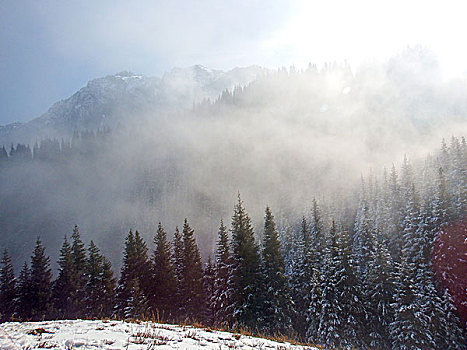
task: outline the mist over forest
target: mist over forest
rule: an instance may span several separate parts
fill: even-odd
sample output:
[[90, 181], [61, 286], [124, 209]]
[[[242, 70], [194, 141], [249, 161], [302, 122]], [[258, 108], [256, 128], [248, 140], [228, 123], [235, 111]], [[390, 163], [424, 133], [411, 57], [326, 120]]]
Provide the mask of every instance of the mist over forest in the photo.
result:
[[[311, 65], [305, 70], [297, 70], [293, 67], [271, 70], [254, 67], [236, 70], [236, 76], [198, 66], [171, 72], [177, 79], [141, 78], [129, 73], [106, 77], [90, 85], [94, 90], [84, 89], [69, 99], [53, 106], [43, 117], [19, 126], [20, 132], [2, 131], [0, 141], [6, 146], [0, 165], [0, 206], [1, 246], [8, 248], [17, 268], [27, 259], [37, 236], [41, 237], [55, 263], [62, 239], [77, 223], [85, 241], [94, 240], [118, 267], [121, 262], [121, 248], [129, 229], [137, 229], [150, 243], [160, 220], [170, 233], [187, 218], [195, 229], [202, 256], [212, 255], [220, 219], [229, 222], [238, 192], [240, 193], [256, 227], [261, 227], [264, 209], [268, 204], [275, 214], [280, 226], [293, 225], [304, 215], [308, 215], [313, 198], [334, 206], [337, 212], [353, 215], [358, 203], [352, 198], [358, 191], [362, 175], [374, 174], [379, 176], [393, 164], [400, 165], [405, 154], [415, 164], [421, 164], [427, 155], [439, 150], [442, 139], [467, 135], [467, 80], [442, 80], [436, 58], [427, 50], [417, 47], [408, 49], [384, 63], [368, 63], [352, 71], [346, 63], [327, 64], [321, 68]], [[97, 97], [99, 93], [107, 96], [104, 103]], [[72, 110], [81, 110], [78, 114], [63, 112]], [[119, 83], [118, 95], [113, 87]]]
[[[354, 68], [345, 62], [297, 69], [293, 66], [274, 70], [253, 66], [221, 71], [198, 65], [170, 70], [158, 78], [125, 71], [92, 80], [69, 98], [54, 103], [45, 114], [26, 123], [15, 123], [0, 127], [0, 250], [0, 331], [13, 320], [24, 321], [90, 319], [131, 320], [187, 324], [271, 337], [330, 348], [387, 349], [465, 349], [467, 322], [465, 271], [467, 192], [467, 78], [445, 79], [434, 53], [418, 46], [410, 47], [383, 63], [371, 62]], [[150, 347], [175, 341], [150, 334], [130, 342]]]
[[[279, 340], [281, 348], [386, 350], [465, 349], [467, 342], [467, 87], [466, 5], [459, 1], [351, 1], [261, 0], [237, 2], [117, 0], [67, 2], [22, 0], [0, 3], [0, 297], [0, 348], [41, 346], [67, 349], [92, 344], [95, 348], [124, 347], [130, 349], [177, 348], [181, 346], [227, 348], [248, 346], [247, 335], [257, 337], [253, 347], [271, 343], [259, 338]], [[112, 327], [121, 322], [122, 335], [111, 335], [99, 322]], [[167, 323], [184, 332], [167, 336]], [[146, 331], [126, 332], [138, 322]]]

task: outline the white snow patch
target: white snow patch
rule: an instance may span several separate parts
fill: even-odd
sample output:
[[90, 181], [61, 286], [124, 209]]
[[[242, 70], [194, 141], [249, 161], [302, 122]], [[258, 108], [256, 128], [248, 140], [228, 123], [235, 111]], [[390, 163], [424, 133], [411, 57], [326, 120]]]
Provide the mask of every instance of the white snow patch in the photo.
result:
[[175, 325], [161, 324], [150, 322], [132, 323], [121, 321], [114, 321], [64, 320], [62, 321], [27, 322], [9, 322], [0, 324], [0, 349], [13, 350], [31, 348], [76, 349], [126, 349], [130, 350], [165, 349], [215, 349], [219, 350], [236, 349], [272, 349], [291, 350], [318, 349], [309, 347], [277, 342], [265, 339], [206, 329]]

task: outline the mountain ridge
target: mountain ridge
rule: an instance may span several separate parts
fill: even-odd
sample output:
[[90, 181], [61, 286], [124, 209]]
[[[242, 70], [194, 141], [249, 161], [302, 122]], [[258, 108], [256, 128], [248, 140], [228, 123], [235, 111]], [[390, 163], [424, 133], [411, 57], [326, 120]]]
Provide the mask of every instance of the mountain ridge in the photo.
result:
[[0, 144], [7, 146], [11, 144], [24, 143], [31, 144], [43, 138], [57, 138], [70, 137], [75, 130], [94, 130], [105, 127], [114, 127], [120, 123], [125, 123], [131, 117], [170, 112], [191, 108], [194, 104], [206, 99], [216, 99], [224, 90], [230, 90], [237, 86], [245, 86], [267, 70], [258, 66], [252, 66], [237, 68], [226, 71], [209, 69], [201, 65], [195, 65], [185, 68], [175, 68], [165, 73], [160, 77], [145, 76], [126, 71], [93, 79], [68, 98], [57, 101], [43, 114], [25, 123], [15, 122], [0, 127]]

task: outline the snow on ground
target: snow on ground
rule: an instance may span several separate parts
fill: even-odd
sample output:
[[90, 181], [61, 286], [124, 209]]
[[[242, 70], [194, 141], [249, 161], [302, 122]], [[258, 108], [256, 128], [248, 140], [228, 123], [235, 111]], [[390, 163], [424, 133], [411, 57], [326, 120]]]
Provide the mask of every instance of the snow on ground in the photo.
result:
[[184, 326], [161, 324], [149, 322], [135, 323], [120, 321], [104, 321], [64, 320], [62, 321], [28, 322], [11, 322], [0, 324], [0, 349], [10, 350], [42, 348], [55, 349], [126, 349], [130, 350], [173, 349], [215, 349], [220, 350], [235, 349], [292, 350], [317, 349], [313, 348], [276, 342], [261, 338], [257, 338], [238, 334]]

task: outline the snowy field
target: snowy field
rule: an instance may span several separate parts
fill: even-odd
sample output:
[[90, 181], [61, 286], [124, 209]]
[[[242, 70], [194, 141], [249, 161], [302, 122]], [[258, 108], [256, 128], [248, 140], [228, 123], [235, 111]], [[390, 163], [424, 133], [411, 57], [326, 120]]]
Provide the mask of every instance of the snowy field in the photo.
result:
[[136, 350], [142, 349], [146, 350], [153, 349], [240, 349], [244, 350], [253, 349], [275, 349], [279, 350], [306, 349], [317, 349], [277, 342], [243, 335], [184, 326], [160, 324], [149, 322], [144, 322], [139, 324], [120, 321], [99, 321], [65, 320], [63, 321], [31, 322], [18, 323], [12, 322], [0, 324], [0, 349], [10, 350], [23, 349], [120, 349]]

